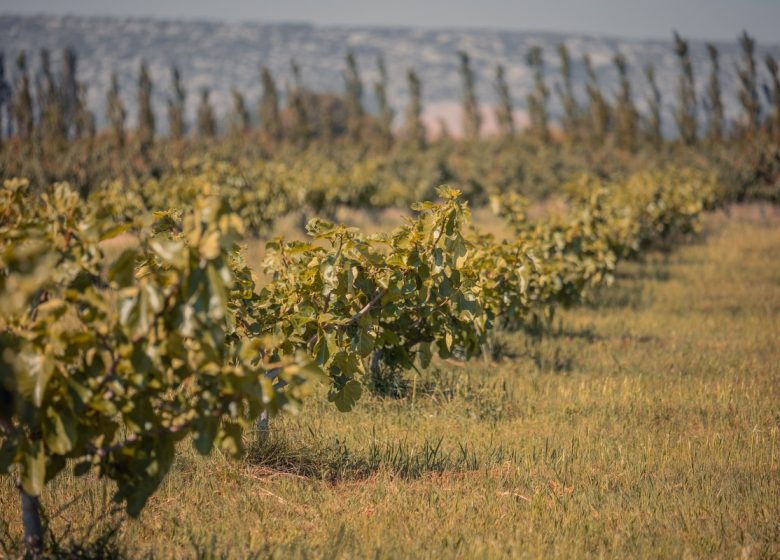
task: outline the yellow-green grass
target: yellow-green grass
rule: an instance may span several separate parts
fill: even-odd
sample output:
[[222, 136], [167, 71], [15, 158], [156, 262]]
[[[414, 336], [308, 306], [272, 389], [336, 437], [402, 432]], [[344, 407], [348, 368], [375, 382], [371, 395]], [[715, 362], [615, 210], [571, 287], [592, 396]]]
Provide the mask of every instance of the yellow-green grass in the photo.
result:
[[[768, 207], [734, 207], [728, 217], [723, 212], [707, 216], [704, 235], [670, 254], [652, 254], [643, 262], [620, 265], [616, 284], [595, 294], [592, 303], [560, 314], [551, 332], [537, 342], [520, 333], [499, 333], [492, 340], [496, 361], [444, 362], [409, 378], [403, 398], [364, 397], [354, 412], [342, 415], [327, 403], [322, 390], [305, 404], [298, 416], [273, 419], [271, 440], [239, 462], [218, 455], [202, 458], [185, 445], [170, 475], [137, 522], [111, 512], [110, 485], [91, 479], [58, 478], [42, 498], [57, 537], [86, 545], [114, 529], [115, 533], [90, 552], [159, 557], [375, 558], [616, 557], [779, 558], [780, 552], [780, 213]], [[19, 539], [18, 496], [8, 478], [0, 482], [0, 510], [7, 541]]]

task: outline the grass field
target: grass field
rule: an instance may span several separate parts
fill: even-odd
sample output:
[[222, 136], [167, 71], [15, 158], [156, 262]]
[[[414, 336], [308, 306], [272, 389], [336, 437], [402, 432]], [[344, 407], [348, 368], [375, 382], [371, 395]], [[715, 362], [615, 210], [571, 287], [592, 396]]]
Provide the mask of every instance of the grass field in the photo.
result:
[[[644, 262], [621, 265], [616, 284], [595, 295], [592, 304], [565, 312], [540, 343], [517, 333], [499, 333], [493, 342], [497, 360], [438, 364], [410, 380], [403, 398], [364, 397], [354, 412], [343, 416], [323, 398], [310, 398], [298, 416], [273, 420], [271, 440], [239, 463], [220, 456], [202, 458], [189, 450], [181, 455], [167, 480], [136, 522], [111, 511], [110, 488], [97, 481], [60, 477], [42, 497], [56, 535], [92, 549], [83, 552], [162, 557], [350, 558], [355, 557], [611, 557], [780, 558], [780, 211], [753, 205], [707, 216], [703, 235], [671, 254], [650, 254]], [[3, 541], [19, 540], [18, 496], [5, 477], [0, 488]]]

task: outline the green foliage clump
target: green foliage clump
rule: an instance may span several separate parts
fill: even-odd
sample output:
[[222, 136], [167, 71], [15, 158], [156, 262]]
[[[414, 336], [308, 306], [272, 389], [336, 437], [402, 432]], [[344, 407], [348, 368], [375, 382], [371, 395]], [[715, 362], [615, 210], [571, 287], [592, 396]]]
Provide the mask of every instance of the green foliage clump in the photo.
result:
[[[197, 450], [205, 454], [216, 446], [233, 455], [242, 452], [242, 429], [263, 411], [276, 412], [296, 405], [299, 385], [317, 373], [293, 356], [280, 362], [268, 354], [242, 313], [243, 302], [255, 292], [251, 274], [242, 262], [238, 244], [244, 231], [243, 223], [220, 197], [202, 197], [190, 211], [158, 213], [153, 221], [142, 219], [138, 245], [126, 249], [112, 262], [105, 256], [101, 243], [127, 229], [97, 217], [66, 184], [56, 185], [36, 201], [31, 200], [25, 180], [6, 181], [0, 191], [0, 310], [0, 356], [0, 472], [17, 474], [24, 497], [35, 498], [60, 471], [71, 467], [78, 476], [94, 470], [116, 482], [115, 501], [124, 502], [129, 513], [136, 516], [170, 469], [178, 442], [190, 435]], [[265, 374], [271, 369], [289, 388], [281, 394]]]

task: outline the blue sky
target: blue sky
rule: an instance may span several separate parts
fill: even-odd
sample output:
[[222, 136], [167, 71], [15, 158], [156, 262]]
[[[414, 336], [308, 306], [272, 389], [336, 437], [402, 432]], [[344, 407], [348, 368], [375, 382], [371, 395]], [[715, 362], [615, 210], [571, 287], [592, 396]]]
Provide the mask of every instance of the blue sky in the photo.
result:
[[0, 0], [0, 13], [27, 13], [146, 16], [170, 18], [306, 22], [318, 24], [375, 25], [437, 27], [482, 27], [524, 30], [545, 30], [639, 38], [669, 38], [673, 27], [692, 39], [733, 40], [743, 28], [763, 42], [780, 43], [780, 0], [461, 0], [119, 0]]

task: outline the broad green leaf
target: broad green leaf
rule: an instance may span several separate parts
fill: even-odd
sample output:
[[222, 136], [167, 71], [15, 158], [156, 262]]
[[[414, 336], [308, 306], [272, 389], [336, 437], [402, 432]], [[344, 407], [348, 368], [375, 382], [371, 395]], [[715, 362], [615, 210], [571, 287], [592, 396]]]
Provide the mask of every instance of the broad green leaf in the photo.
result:
[[213, 320], [218, 321], [224, 318], [228, 312], [228, 296], [227, 289], [223, 280], [212, 263], [207, 266], [207, 276], [209, 283], [210, 298], [209, 299], [209, 315]]
[[129, 226], [126, 224], [118, 224], [102, 232], [100, 236], [100, 241], [105, 241], [113, 238], [123, 233], [128, 230]]
[[16, 448], [17, 442], [12, 439], [5, 439], [0, 445], [0, 475], [7, 474], [10, 468], [14, 463], [17, 455]]
[[47, 421], [45, 425], [46, 430], [45, 435], [46, 444], [52, 452], [61, 455], [65, 455], [71, 451], [78, 436], [76, 421], [67, 410], [57, 411], [52, 407], [48, 407], [46, 411]]
[[366, 357], [370, 355], [374, 349], [375, 343], [375, 337], [371, 332], [364, 328], [359, 328], [358, 343], [357, 347], [359, 355], [362, 357]]
[[118, 284], [121, 289], [132, 284], [135, 273], [135, 264], [138, 257], [138, 251], [134, 249], [125, 249], [114, 262], [108, 272], [108, 279]]
[[429, 366], [432, 358], [431, 348], [429, 343], [422, 343], [418, 345], [417, 354], [419, 358], [421, 368], [425, 369]]
[[29, 448], [24, 451], [24, 460], [22, 464], [22, 486], [25, 492], [32, 496], [40, 496], [43, 490], [46, 477], [46, 458], [44, 446], [41, 441], [35, 441], [31, 443]]
[[327, 338], [324, 331], [320, 330], [317, 335], [317, 339], [314, 346], [314, 355], [316, 364], [322, 366], [328, 362], [330, 355]]
[[149, 242], [150, 249], [160, 257], [165, 262], [178, 269], [184, 267], [186, 260], [186, 249], [183, 242], [176, 240], [155, 239]]
[[352, 410], [362, 394], [362, 386], [357, 380], [349, 380], [344, 386], [337, 390], [333, 389], [329, 395], [328, 400], [334, 403], [339, 411], [344, 412], [348, 412]]
[[210, 416], [202, 416], [195, 424], [195, 432], [194, 445], [198, 452], [203, 455], [210, 453], [219, 428], [219, 421], [216, 417]]
[[17, 355], [16, 372], [17, 383], [20, 393], [27, 398], [30, 398], [36, 407], [40, 407], [43, 402], [47, 385], [54, 371], [54, 357], [49, 353], [43, 355], [30, 351], [23, 351]]
[[221, 254], [220, 237], [220, 232], [215, 230], [208, 233], [203, 237], [201, 239], [199, 245], [199, 251], [204, 258], [208, 260], [214, 260]]

